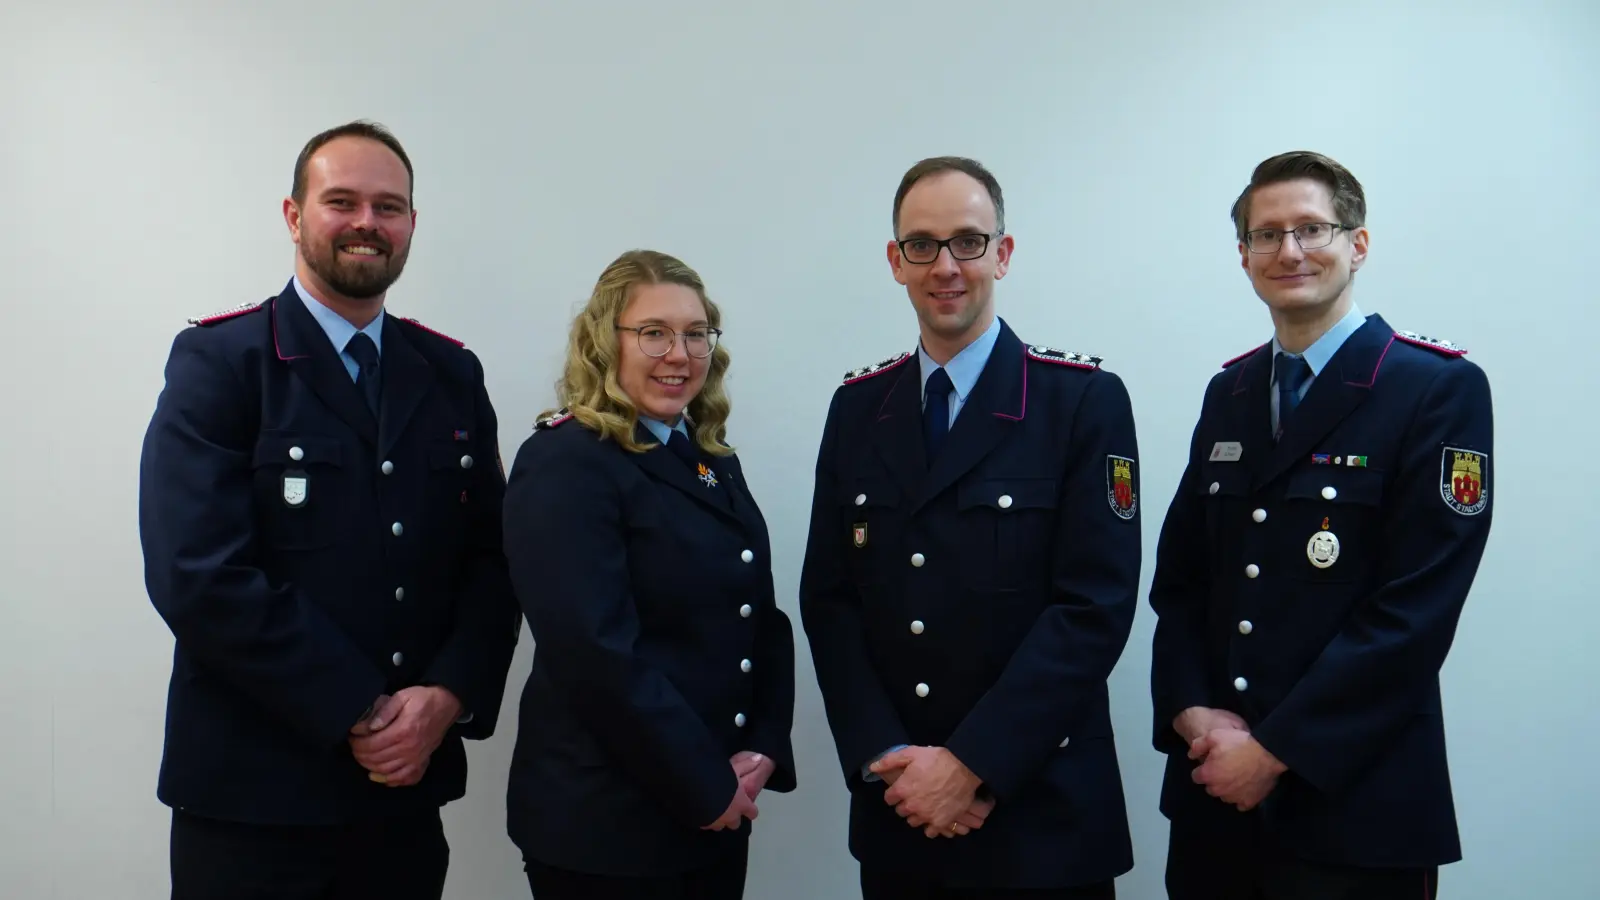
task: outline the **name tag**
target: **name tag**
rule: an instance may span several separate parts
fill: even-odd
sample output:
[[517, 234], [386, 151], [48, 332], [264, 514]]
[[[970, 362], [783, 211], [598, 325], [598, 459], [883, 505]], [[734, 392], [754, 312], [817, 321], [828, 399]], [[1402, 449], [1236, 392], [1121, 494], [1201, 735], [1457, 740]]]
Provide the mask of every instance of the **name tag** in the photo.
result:
[[1210, 461], [1219, 462], [1231, 462], [1240, 460], [1242, 456], [1242, 444], [1238, 442], [1216, 442], [1209, 456]]

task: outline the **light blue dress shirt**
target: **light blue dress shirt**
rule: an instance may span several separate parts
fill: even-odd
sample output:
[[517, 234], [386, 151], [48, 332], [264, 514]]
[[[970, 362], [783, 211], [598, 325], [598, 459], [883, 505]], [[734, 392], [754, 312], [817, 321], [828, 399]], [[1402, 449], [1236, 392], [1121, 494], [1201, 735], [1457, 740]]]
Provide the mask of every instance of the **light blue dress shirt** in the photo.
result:
[[670, 426], [659, 420], [640, 414], [639, 419], [651, 432], [664, 447], [669, 442], [671, 431], [677, 431], [686, 437], [690, 437], [682, 416], [676, 425]]
[[292, 282], [297, 293], [323, 330], [338, 353], [353, 381], [358, 377], [359, 364], [345, 349], [350, 339], [358, 332], [367, 334], [377, 347], [380, 360], [382, 355], [382, 334], [385, 312], [381, 307], [377, 316], [363, 328], [359, 329], [330, 308], [318, 301], [308, 293], [296, 275]]
[[1279, 421], [1279, 396], [1277, 388], [1276, 361], [1277, 355], [1281, 353], [1290, 357], [1303, 356], [1310, 368], [1312, 374], [1302, 385], [1297, 399], [1303, 399], [1311, 385], [1345, 341], [1365, 324], [1365, 317], [1353, 301], [1350, 308], [1345, 316], [1301, 354], [1287, 354], [1282, 348], [1275, 335], [1272, 340], [1273, 363], [1270, 387], [1272, 429], [1277, 432]]
[[[953, 385], [951, 400], [949, 425], [953, 427], [954, 422], [985, 366], [997, 341], [1001, 326], [1000, 318], [996, 317], [984, 332], [959, 352], [943, 366]], [[923, 404], [925, 408], [927, 380], [940, 366], [931, 359], [919, 344], [918, 352], [923, 390]]]

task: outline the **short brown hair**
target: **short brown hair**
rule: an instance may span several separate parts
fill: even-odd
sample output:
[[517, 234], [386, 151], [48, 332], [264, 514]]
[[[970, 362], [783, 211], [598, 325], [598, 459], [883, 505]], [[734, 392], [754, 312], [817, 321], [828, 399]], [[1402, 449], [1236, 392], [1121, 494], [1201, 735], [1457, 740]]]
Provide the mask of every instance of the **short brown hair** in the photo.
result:
[[333, 127], [314, 136], [304, 146], [296, 160], [292, 181], [291, 196], [296, 204], [304, 203], [306, 186], [306, 168], [311, 158], [317, 151], [330, 142], [341, 137], [360, 137], [380, 142], [397, 155], [404, 165], [408, 174], [408, 193], [414, 192], [414, 171], [410, 160], [398, 139], [386, 128], [380, 124], [360, 120]]
[[923, 178], [943, 172], [954, 171], [962, 172], [980, 182], [986, 189], [995, 208], [997, 232], [1004, 233], [1004, 203], [1002, 190], [995, 176], [979, 162], [969, 158], [954, 156], [943, 156], [924, 159], [916, 163], [904, 174], [894, 198], [892, 212], [892, 229], [898, 238], [898, 215], [904, 199], [914, 185]]
[[1235, 201], [1230, 211], [1238, 240], [1243, 240], [1248, 227], [1251, 197], [1256, 189], [1272, 184], [1303, 179], [1312, 179], [1325, 185], [1331, 193], [1337, 224], [1352, 228], [1365, 225], [1366, 204], [1362, 186], [1353, 174], [1338, 162], [1325, 155], [1311, 151], [1289, 151], [1264, 160], [1254, 169], [1248, 185]]

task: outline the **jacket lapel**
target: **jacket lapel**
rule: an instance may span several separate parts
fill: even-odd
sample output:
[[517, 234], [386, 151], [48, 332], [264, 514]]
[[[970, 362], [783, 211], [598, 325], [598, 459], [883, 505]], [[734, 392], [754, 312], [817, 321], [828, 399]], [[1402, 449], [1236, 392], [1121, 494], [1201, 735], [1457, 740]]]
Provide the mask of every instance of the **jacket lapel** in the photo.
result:
[[1271, 343], [1267, 342], [1240, 363], [1234, 378], [1230, 400], [1227, 406], [1228, 423], [1216, 433], [1220, 443], [1239, 443], [1242, 449], [1240, 463], [1253, 473], [1265, 470], [1275, 449], [1271, 424]]
[[383, 331], [383, 349], [381, 361], [382, 389], [380, 397], [379, 455], [388, 455], [406, 428], [413, 414], [432, 387], [435, 379], [432, 367], [410, 342], [392, 316], [385, 316]]
[[292, 282], [271, 304], [276, 355], [343, 421], [368, 443], [377, 445], [378, 424], [334, 347], [295, 291]]
[[914, 495], [918, 497], [913, 513], [951, 485], [974, 467], [1008, 435], [1022, 419], [1025, 408], [1026, 361], [1021, 340], [1003, 323], [988, 360], [955, 421], [921, 491]]
[[[1348, 338], [1318, 375], [1290, 417], [1289, 426], [1278, 442], [1265, 467], [1254, 471], [1255, 488], [1259, 488], [1302, 460], [1370, 395], [1378, 367], [1393, 338], [1393, 332], [1381, 318], [1375, 315], [1369, 317], [1364, 325]], [[1268, 395], [1263, 390], [1261, 405], [1271, 417]], [[1266, 352], [1270, 356], [1270, 345]]]
[[[659, 445], [641, 453], [631, 454], [646, 473], [689, 495], [692, 499], [721, 516], [735, 522], [739, 521], [726, 497], [716, 493], [728, 490], [721, 477], [722, 473], [712, 469], [717, 482], [714, 487], [701, 480], [697, 473], [665, 445]], [[648, 443], [658, 443], [654, 435], [642, 424], [638, 424], [635, 431], [636, 440]]]
[[873, 447], [906, 497], [913, 498], [920, 496], [927, 466], [922, 436], [921, 389], [920, 367], [915, 354], [892, 375], [893, 379], [871, 430]]

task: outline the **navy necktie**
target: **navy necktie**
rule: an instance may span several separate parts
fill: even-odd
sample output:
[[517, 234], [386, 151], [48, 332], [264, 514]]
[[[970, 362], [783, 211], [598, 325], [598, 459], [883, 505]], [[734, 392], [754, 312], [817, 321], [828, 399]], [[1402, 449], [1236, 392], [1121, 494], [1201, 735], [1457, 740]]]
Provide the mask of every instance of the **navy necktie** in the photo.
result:
[[1292, 413], [1300, 400], [1300, 389], [1312, 374], [1309, 365], [1303, 357], [1296, 357], [1280, 352], [1275, 358], [1275, 376], [1277, 381], [1279, 405], [1278, 415], [1279, 423], [1277, 433], [1280, 436], [1286, 432]]
[[376, 416], [378, 411], [381, 382], [378, 349], [372, 339], [364, 333], [358, 332], [347, 343], [345, 350], [358, 364], [356, 384], [362, 391], [370, 410]]
[[930, 464], [937, 458], [949, 430], [949, 394], [953, 389], [953, 385], [945, 369], [941, 366], [928, 377], [925, 388], [925, 403], [923, 413], [923, 426], [926, 457]]
[[697, 447], [681, 432], [676, 429], [672, 429], [667, 443], [668, 449], [672, 451], [692, 469], [698, 472], [698, 467], [702, 461]]

